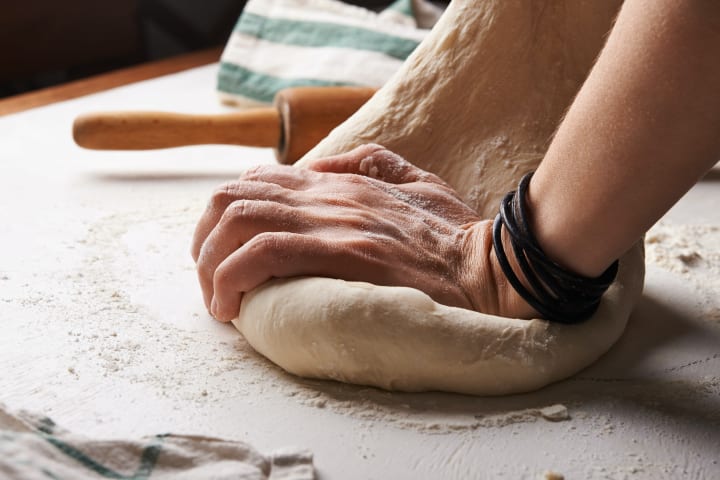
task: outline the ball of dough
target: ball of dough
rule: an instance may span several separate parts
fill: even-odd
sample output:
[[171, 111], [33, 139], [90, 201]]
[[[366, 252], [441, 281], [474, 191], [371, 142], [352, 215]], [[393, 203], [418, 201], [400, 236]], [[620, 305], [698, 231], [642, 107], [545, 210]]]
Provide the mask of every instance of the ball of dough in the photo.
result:
[[641, 294], [644, 274], [643, 248], [641, 242], [621, 258], [618, 276], [603, 298], [598, 310], [589, 320], [577, 325], [565, 325], [539, 320], [510, 319], [439, 304], [421, 291], [405, 287], [391, 287], [317, 277], [272, 280], [245, 295], [238, 318], [232, 322], [256, 350], [287, 371], [303, 377], [326, 379], [410, 392], [434, 390], [479, 395], [499, 395], [531, 391], [567, 377], [586, 367], [607, 351], [622, 334], [633, 306]]

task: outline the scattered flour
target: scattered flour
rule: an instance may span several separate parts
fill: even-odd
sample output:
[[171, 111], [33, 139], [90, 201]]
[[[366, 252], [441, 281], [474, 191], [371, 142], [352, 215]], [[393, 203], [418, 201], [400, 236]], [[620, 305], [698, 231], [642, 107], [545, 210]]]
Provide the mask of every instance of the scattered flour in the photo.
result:
[[[219, 403], [238, 396], [252, 400], [274, 395], [284, 396], [301, 405], [363, 420], [368, 423], [379, 423], [436, 434], [482, 428], [501, 427], [523, 422], [569, 420], [567, 408], [562, 405], [508, 408], [497, 402], [472, 397], [443, 394], [396, 394], [375, 389], [322, 381], [305, 380], [289, 375], [259, 355], [231, 327], [232, 337], [219, 339], [213, 322], [199, 303], [192, 312], [178, 311], [178, 315], [191, 318], [178, 324], [163, 324], [162, 315], [152, 310], [153, 297], [182, 276], [196, 288], [194, 267], [184, 244], [177, 242], [178, 238], [190, 238], [200, 211], [157, 206], [145, 211], [130, 211], [102, 217], [88, 225], [86, 234], [74, 243], [82, 245], [85, 253], [75, 272], [62, 279], [71, 285], [73, 299], [63, 311], [71, 348], [68, 364], [73, 365], [71, 375], [90, 368], [104, 377], [146, 386], [158, 396], [198, 404]], [[25, 301], [38, 303], [43, 297], [26, 295]]]
[[711, 287], [717, 287], [720, 283], [720, 226], [712, 225], [678, 225], [659, 222], [646, 234], [646, 259], [648, 263], [685, 276], [694, 280], [704, 286]]
[[681, 225], [659, 222], [647, 233], [645, 242], [646, 252], [646, 263], [680, 275], [695, 286], [698, 292], [705, 296], [706, 309], [702, 318], [716, 324], [720, 323], [720, 304], [716, 294], [720, 291], [720, 226], [714, 225]]
[[[588, 400], [583, 383], [608, 381], [578, 376], [571, 384], [571, 393], [547, 397], [549, 401], [526, 399], [486, 399], [438, 393], [402, 394], [332, 382], [305, 380], [287, 374], [256, 353], [231, 326], [222, 336], [199, 302], [193, 302], [189, 310], [175, 312], [179, 324], [170, 324], [151, 308], [161, 285], [168, 295], [188, 291], [185, 280], [196, 288], [194, 267], [185, 242], [178, 242], [177, 238], [189, 239], [202, 209], [181, 209], [167, 205], [156, 205], [145, 210], [132, 210], [101, 217], [87, 224], [86, 232], [64, 246], [80, 259], [72, 273], [58, 267], [58, 276], [47, 280], [62, 285], [62, 293], [33, 288], [32, 279], [18, 283], [19, 293], [11, 297], [23, 308], [35, 310], [38, 330], [49, 322], [63, 329], [68, 338], [60, 360], [67, 374], [92, 385], [92, 373], [119, 382], [144, 385], [159, 397], [204, 405], [244, 396], [248, 402], [274, 395], [331, 414], [351, 416], [367, 424], [376, 423], [433, 434], [506, 427], [514, 424], [540, 421], [559, 422], [571, 419], [566, 403], [574, 410]], [[708, 294], [707, 321], [720, 323], [720, 304], [715, 297], [720, 288], [720, 229], [715, 226], [685, 226], [658, 224], [646, 236], [647, 263], [683, 276]], [[605, 384], [609, 397], [650, 404], [674, 391], [679, 400], [690, 402], [720, 393], [716, 377], [705, 382], [677, 385], [633, 381]], [[590, 419], [596, 436], [612, 435], [615, 425], [607, 418]], [[581, 418], [586, 414], [578, 410], [576, 417]]]

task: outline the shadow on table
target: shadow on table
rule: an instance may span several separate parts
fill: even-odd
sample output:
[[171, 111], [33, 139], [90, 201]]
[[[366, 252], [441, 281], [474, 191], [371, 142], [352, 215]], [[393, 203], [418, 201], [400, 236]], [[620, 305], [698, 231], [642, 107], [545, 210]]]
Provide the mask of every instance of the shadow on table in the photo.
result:
[[[385, 422], [416, 426], [423, 430], [423, 425], [449, 425], [452, 431], [490, 426], [501, 426], [518, 421], [533, 421], [544, 416], [540, 410], [560, 403], [568, 408], [570, 418], [578, 411], [609, 415], [614, 411], [637, 418], [637, 423], [649, 422], [651, 412], [680, 419], [689, 427], [716, 424], [720, 440], [720, 397], [717, 383], [692, 370], [709, 363], [720, 362], [720, 349], [712, 350], [712, 345], [720, 345], [720, 331], [697, 318], [696, 312], [686, 305], [677, 306], [677, 298], [662, 295], [663, 288], [655, 286], [640, 301], [621, 340], [596, 363], [575, 376], [532, 393], [497, 397], [477, 397], [436, 392], [414, 394], [393, 392], [326, 381], [303, 380], [292, 377], [292, 381], [317, 392], [323, 399], [322, 408], [340, 409], [344, 414], [368, 418], [382, 418]], [[690, 348], [697, 340], [705, 346], [697, 352]], [[518, 414], [505, 423], [506, 416]]]

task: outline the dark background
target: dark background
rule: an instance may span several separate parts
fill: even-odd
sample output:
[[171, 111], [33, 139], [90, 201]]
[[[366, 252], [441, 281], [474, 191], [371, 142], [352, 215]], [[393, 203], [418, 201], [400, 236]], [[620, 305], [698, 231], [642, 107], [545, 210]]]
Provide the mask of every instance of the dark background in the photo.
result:
[[[244, 0], [1, 0], [0, 6], [0, 97], [10, 96], [135, 64], [211, 47], [224, 45], [244, 6]], [[393, 0], [347, 0], [346, 2], [378, 10], [390, 4]]]

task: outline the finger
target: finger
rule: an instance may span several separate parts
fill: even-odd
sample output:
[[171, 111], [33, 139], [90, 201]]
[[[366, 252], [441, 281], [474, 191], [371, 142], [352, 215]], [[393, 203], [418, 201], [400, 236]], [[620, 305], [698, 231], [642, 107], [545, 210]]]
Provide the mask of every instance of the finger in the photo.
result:
[[238, 200], [259, 200], [274, 201], [281, 204], [294, 205], [297, 200], [292, 191], [275, 184], [256, 181], [240, 181], [227, 183], [217, 188], [211, 197], [207, 207], [197, 224], [192, 240], [191, 253], [193, 260], [197, 262], [202, 246], [207, 237], [217, 224], [228, 206]]
[[214, 276], [214, 294], [211, 305], [211, 312], [216, 319], [226, 322], [238, 316], [242, 293], [250, 291], [273, 277], [288, 277], [307, 275], [339, 276], [342, 266], [347, 263], [342, 257], [347, 255], [347, 251], [343, 252], [334, 244], [320, 238], [307, 235], [282, 232], [284, 233], [263, 233], [256, 236], [219, 265]]
[[344, 154], [316, 160], [310, 163], [307, 168], [320, 172], [357, 174], [390, 183], [399, 184], [417, 182], [427, 182], [447, 186], [445, 182], [435, 175], [417, 167], [395, 153], [379, 145], [373, 144], [364, 145]]
[[314, 218], [310, 215], [297, 208], [269, 201], [237, 200], [229, 205], [225, 210], [221, 218], [203, 243], [197, 261], [197, 273], [206, 306], [210, 309], [210, 304], [213, 294], [213, 277], [218, 266], [228, 257], [256, 235], [265, 232], [278, 232], [283, 231], [302, 232], [314, 225]]
[[365, 158], [380, 150], [386, 150], [382, 146], [375, 144], [366, 144], [344, 153], [321, 158], [310, 161], [305, 166], [306, 169], [318, 172], [329, 173], [362, 174], [360, 170], [360, 162]]
[[295, 190], [306, 190], [316, 176], [315, 172], [295, 167], [283, 165], [263, 165], [247, 170], [241, 177], [242, 180], [253, 181], [259, 181], [276, 184], [285, 188]]

